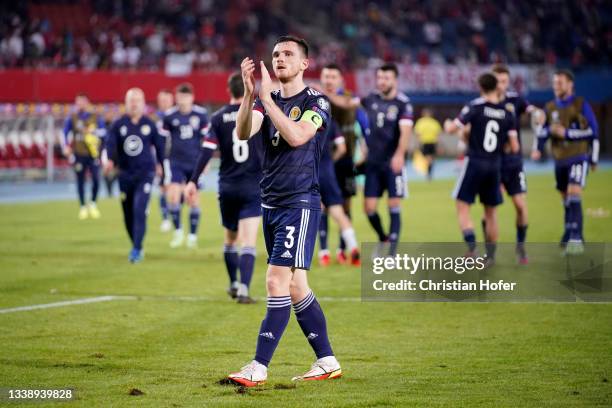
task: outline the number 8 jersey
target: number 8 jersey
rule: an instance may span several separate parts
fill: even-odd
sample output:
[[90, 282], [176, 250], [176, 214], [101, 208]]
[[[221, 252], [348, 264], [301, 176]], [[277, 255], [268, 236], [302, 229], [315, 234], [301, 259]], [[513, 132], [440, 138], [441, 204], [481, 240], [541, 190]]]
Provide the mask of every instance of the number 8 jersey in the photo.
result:
[[487, 101], [483, 98], [477, 98], [472, 101], [462, 109], [459, 115], [455, 120], [458, 126], [462, 127], [469, 124], [471, 127], [468, 142], [467, 156], [473, 159], [482, 159], [497, 163], [501, 163], [501, 159], [505, 144], [510, 133], [516, 133], [516, 121], [513, 113], [506, 109], [503, 104], [494, 104]]
[[219, 193], [237, 191], [246, 196], [253, 192], [259, 195], [259, 184], [261, 180], [261, 140], [260, 135], [256, 135], [247, 141], [238, 140], [235, 128], [237, 114], [240, 104], [227, 104], [212, 115], [210, 125], [206, 132], [202, 147], [213, 149], [219, 148], [221, 161], [219, 173]]

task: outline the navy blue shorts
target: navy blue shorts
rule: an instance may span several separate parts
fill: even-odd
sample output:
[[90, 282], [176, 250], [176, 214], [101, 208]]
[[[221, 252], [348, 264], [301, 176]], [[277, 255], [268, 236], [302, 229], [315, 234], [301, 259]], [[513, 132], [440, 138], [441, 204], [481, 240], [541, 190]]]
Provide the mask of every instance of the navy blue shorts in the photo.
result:
[[435, 156], [436, 154], [436, 150], [437, 144], [435, 143], [425, 143], [421, 145], [421, 151], [423, 155], [428, 156]]
[[589, 162], [585, 160], [583, 161], [565, 164], [561, 164], [555, 163], [555, 168], [556, 190], [563, 192], [566, 192], [569, 184], [577, 184], [584, 188], [586, 184], [586, 178], [589, 168]]
[[164, 184], [177, 183], [182, 184], [187, 182], [190, 178], [193, 172], [194, 168], [193, 164], [172, 160], [170, 159], [164, 162], [165, 169], [164, 170]]
[[344, 201], [336, 176], [333, 165], [331, 164], [328, 166], [321, 166], [319, 176], [319, 185], [322, 204], [327, 208], [334, 205], [342, 205]]
[[503, 202], [500, 186], [501, 178], [501, 172], [499, 164], [466, 157], [464, 161], [463, 167], [453, 192], [453, 198], [472, 204], [478, 194], [481, 203], [487, 206], [497, 206]]
[[120, 172], [118, 179], [119, 182], [120, 198], [122, 202], [128, 199], [134, 199], [139, 205], [134, 208], [134, 211], [142, 211], [146, 213], [149, 199], [151, 193], [154, 180], [154, 173], [138, 175], [129, 175]]
[[501, 175], [501, 182], [508, 195], [512, 196], [523, 193], [527, 193], [527, 188], [526, 177], [523, 166], [522, 164], [518, 166], [502, 166]]
[[308, 270], [310, 267], [316, 242], [320, 217], [320, 210], [287, 208], [267, 208], [263, 207], [263, 229], [265, 242], [268, 255], [268, 264]]
[[240, 220], [245, 218], [258, 217], [262, 216], [261, 201], [261, 197], [259, 191], [248, 194], [232, 191], [221, 191], [219, 194], [219, 202], [221, 215], [221, 219], [223, 227], [234, 232], [238, 231], [238, 225]]
[[407, 187], [405, 169], [398, 173], [393, 172], [389, 166], [384, 166], [380, 167], [376, 166], [366, 166], [365, 175], [365, 182], [364, 193], [365, 197], [376, 198], [381, 198], [386, 189], [389, 198], [402, 198], [406, 196], [407, 192]]

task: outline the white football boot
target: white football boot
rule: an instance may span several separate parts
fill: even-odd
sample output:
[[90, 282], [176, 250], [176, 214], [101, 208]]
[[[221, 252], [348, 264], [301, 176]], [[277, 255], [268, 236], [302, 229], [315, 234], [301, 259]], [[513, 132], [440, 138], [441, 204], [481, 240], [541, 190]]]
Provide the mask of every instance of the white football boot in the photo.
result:
[[187, 237], [187, 244], [186, 242], [187, 248], [193, 249], [198, 247], [198, 240], [197, 235], [193, 234], [189, 234]]
[[83, 206], [82, 206], [79, 211], [78, 218], [80, 220], [84, 220], [88, 218], [89, 217], [89, 213], [87, 207]]
[[96, 203], [92, 202], [91, 202], [88, 207], [89, 216], [93, 219], [99, 219], [101, 216], [101, 214], [98, 208], [97, 207]]
[[181, 229], [175, 230], [172, 241], [170, 243], [170, 247], [173, 248], [177, 248], [183, 245], [184, 240], [184, 236], [182, 228]]
[[239, 372], [230, 373], [227, 378], [234, 383], [240, 385], [247, 387], [253, 387], [265, 383], [267, 376], [267, 367], [254, 360], [242, 368]]
[[334, 356], [326, 356], [328, 357], [321, 358], [317, 360], [312, 364], [311, 369], [301, 376], [292, 377], [292, 381], [308, 381], [332, 379], [336, 379], [342, 377], [342, 371], [339, 363]]
[[167, 232], [171, 231], [172, 228], [172, 224], [170, 220], [166, 219], [161, 222], [160, 229], [161, 232]]

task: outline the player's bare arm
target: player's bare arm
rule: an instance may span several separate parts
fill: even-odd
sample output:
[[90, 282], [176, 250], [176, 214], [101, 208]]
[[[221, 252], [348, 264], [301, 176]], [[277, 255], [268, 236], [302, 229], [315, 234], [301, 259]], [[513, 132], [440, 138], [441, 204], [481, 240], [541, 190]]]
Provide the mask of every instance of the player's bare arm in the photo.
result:
[[451, 134], [455, 134], [460, 130], [463, 128], [462, 124], [457, 120], [446, 119], [444, 123], [444, 131], [447, 133]]
[[253, 115], [252, 110], [254, 98], [255, 82], [254, 76], [255, 64], [251, 58], [246, 57], [241, 64], [241, 70], [244, 86], [244, 96], [236, 117], [236, 132], [239, 139], [246, 140], [255, 134], [260, 130], [263, 120], [263, 116], [259, 115]]
[[328, 98], [332, 104], [337, 106], [342, 109], [355, 109], [361, 106], [361, 100], [357, 97], [353, 97], [349, 95], [339, 95], [335, 93], [323, 90], [324, 93]]
[[276, 105], [271, 96], [271, 94], [274, 89], [274, 85], [265, 64], [261, 60], [260, 67], [262, 76], [259, 95], [261, 101], [268, 116], [285, 141], [292, 147], [298, 147], [308, 142], [316, 133], [318, 126], [312, 121], [301, 121], [295, 122], [285, 115], [285, 113]]
[[343, 138], [339, 140], [341, 141], [336, 143], [334, 149], [332, 159], [334, 162], [338, 160], [344, 156], [347, 150], [346, 144], [344, 140], [344, 138]]
[[392, 170], [397, 173], [401, 171], [405, 165], [405, 157], [408, 151], [408, 148], [412, 131], [412, 125], [408, 124], [400, 124], [400, 135], [397, 148], [392, 158], [391, 163]]
[[508, 133], [508, 138], [511, 152], [515, 154], [520, 152], [520, 146], [518, 138], [518, 134], [516, 130], [510, 130]]

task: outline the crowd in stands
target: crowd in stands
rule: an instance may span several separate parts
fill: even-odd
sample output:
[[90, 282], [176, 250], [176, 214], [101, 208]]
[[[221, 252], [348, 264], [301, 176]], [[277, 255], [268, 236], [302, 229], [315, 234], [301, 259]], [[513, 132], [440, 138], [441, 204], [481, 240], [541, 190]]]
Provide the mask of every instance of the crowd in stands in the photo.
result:
[[163, 69], [169, 56], [180, 53], [191, 61], [194, 69], [223, 70], [237, 66], [244, 55], [269, 59], [270, 43], [281, 34], [290, 33], [305, 37], [312, 46], [314, 67], [334, 61], [346, 68], [359, 68], [378, 64], [381, 60], [423, 64], [491, 63], [501, 61], [509, 63], [548, 63], [573, 67], [610, 64], [612, 57], [612, 3], [608, 0], [318, 0], [301, 1], [282, 0], [37, 0], [21, 2], [3, 2], [0, 6], [0, 67], [68, 68], [73, 69]]

